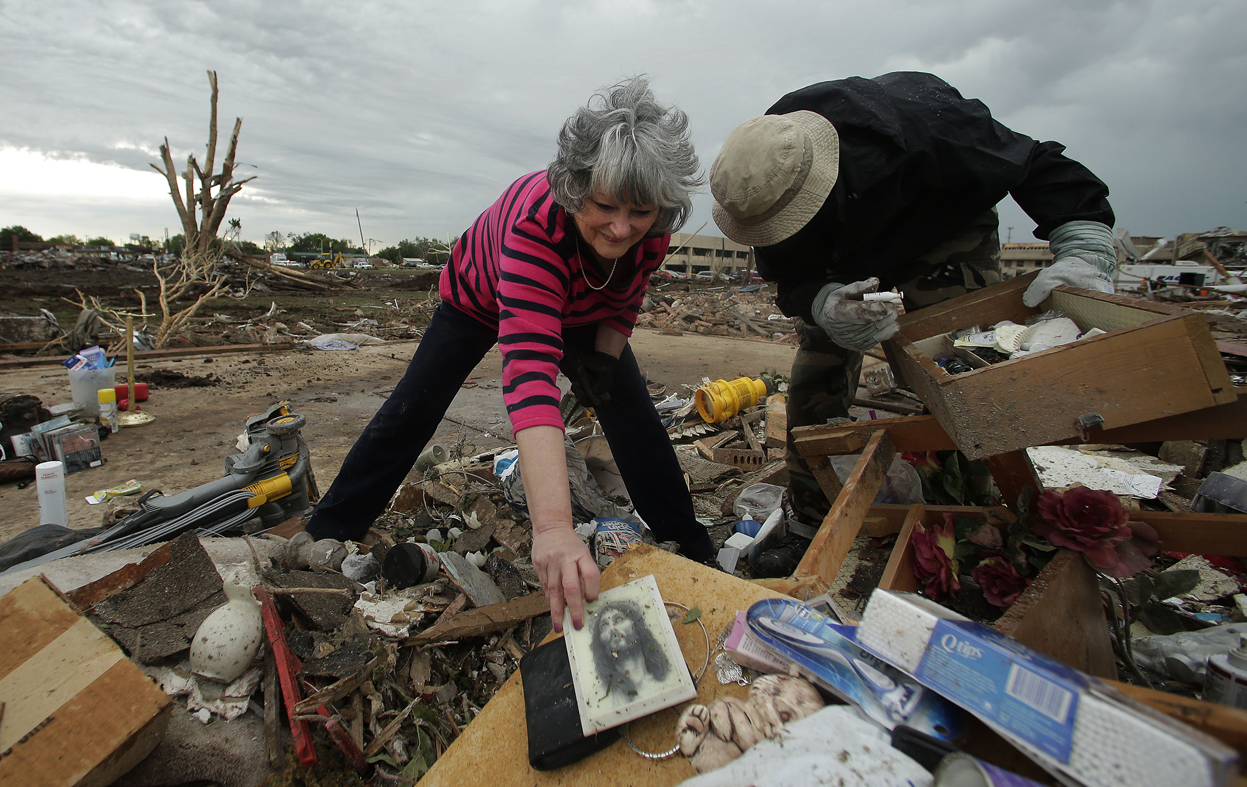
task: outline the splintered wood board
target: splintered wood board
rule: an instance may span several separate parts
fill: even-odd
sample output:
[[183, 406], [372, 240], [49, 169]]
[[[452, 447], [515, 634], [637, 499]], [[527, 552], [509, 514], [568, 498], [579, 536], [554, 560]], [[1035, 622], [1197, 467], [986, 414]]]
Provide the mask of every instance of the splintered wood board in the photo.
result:
[[[1032, 276], [1019, 278], [904, 316], [898, 337], [886, 343], [890, 359], [902, 379], [918, 394], [957, 446], [971, 459], [1081, 437], [1077, 418], [1095, 412], [1108, 430], [1234, 402], [1237, 396], [1202, 315], [1163, 304], [1061, 286], [1039, 309], [1022, 306], [1021, 295]], [[1104, 326], [1106, 334], [958, 375], [948, 375], [928, 354], [931, 339], [955, 329], [976, 326], [984, 328], [1006, 318], [1019, 323], [1046, 309], [1061, 309], [1085, 329]]]
[[163, 738], [172, 701], [122, 653], [118, 646], [57, 594], [41, 576], [26, 581], [0, 599], [0, 627], [6, 635], [0, 647], [0, 701], [5, 707], [0, 729], [0, 784], [106, 787], [147, 756]]

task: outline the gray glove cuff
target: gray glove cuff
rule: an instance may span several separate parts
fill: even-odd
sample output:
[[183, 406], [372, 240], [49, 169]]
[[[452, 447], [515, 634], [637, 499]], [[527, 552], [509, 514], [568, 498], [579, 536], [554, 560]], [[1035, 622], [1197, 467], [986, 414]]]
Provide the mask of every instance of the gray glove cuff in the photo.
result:
[[822, 287], [817, 294], [814, 299], [811, 306], [811, 314], [817, 319], [822, 313], [827, 300], [833, 293], [843, 288], [845, 285], [840, 283], [830, 282]]
[[1111, 282], [1116, 269], [1116, 255], [1112, 230], [1104, 223], [1092, 221], [1071, 221], [1057, 227], [1049, 234], [1049, 246], [1053, 256], [1053, 265], [1069, 258], [1079, 258], [1096, 267], [1100, 275]]

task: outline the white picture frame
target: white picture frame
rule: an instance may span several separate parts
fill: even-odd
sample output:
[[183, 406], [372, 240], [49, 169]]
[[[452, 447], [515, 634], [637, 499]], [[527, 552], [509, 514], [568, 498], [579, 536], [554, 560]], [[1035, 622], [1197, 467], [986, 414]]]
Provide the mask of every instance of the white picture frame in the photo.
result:
[[654, 577], [646, 576], [601, 593], [596, 601], [587, 604], [584, 625], [579, 631], [573, 629], [569, 612], [565, 613], [564, 633], [583, 733], [586, 737], [695, 698], [697, 693]]

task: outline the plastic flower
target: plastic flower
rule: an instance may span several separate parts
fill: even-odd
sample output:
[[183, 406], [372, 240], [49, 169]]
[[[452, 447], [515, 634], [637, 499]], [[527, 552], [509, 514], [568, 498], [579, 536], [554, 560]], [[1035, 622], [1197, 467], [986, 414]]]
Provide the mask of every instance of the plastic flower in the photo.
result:
[[933, 600], [937, 600], [960, 589], [957, 562], [954, 558], [955, 540], [952, 516], [946, 514], [944, 525], [925, 528], [921, 525], [916, 525], [911, 538], [914, 550], [914, 572], [917, 579], [924, 584], [924, 593]]
[[1131, 532], [1131, 537], [1120, 542], [1114, 547], [1115, 561], [1104, 565], [1094, 564], [1098, 569], [1111, 576], [1119, 578], [1130, 577], [1151, 566], [1151, 557], [1155, 556], [1159, 550], [1159, 533], [1147, 523], [1130, 521], [1127, 525]]
[[1036, 503], [1041, 516], [1035, 525], [1035, 532], [1054, 546], [1063, 547], [1086, 554], [1090, 562], [1098, 568], [1115, 565], [1118, 561], [1115, 547], [1132, 534], [1128, 524], [1128, 513], [1118, 498], [1110, 492], [1080, 487], [1072, 487], [1063, 494], [1046, 490]]
[[1000, 554], [992, 553], [987, 556], [971, 571], [971, 575], [980, 586], [987, 601], [997, 607], [1008, 608], [1029, 585], [1031, 580], [1019, 574], [1013, 564]]
[[1109, 492], [1073, 486], [1062, 495], [1051, 491], [1044, 492], [1037, 503], [1040, 515], [1034, 531], [1053, 545], [1083, 552], [1094, 567], [1106, 574], [1120, 578], [1132, 576], [1151, 565], [1150, 559], [1159, 549], [1159, 535], [1151, 526], [1141, 522], [1128, 522], [1128, 513], [1117, 497]]

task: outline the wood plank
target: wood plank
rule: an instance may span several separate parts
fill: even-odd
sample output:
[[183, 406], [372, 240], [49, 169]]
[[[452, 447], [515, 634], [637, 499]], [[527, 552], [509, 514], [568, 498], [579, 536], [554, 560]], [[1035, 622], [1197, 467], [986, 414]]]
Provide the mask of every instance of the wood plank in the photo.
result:
[[1006, 318], [1019, 322], [1019, 318], [1039, 313], [1039, 308], [1027, 308], [1022, 302], [1022, 294], [1038, 274], [1036, 272], [1013, 278], [988, 288], [973, 291], [964, 295], [901, 316], [898, 321], [899, 334], [913, 342], [973, 324], [986, 326], [994, 324]]
[[793, 578], [816, 575], [829, 585], [834, 581], [836, 575], [861, 527], [862, 523], [880, 488], [895, 455], [891, 440], [886, 431], [880, 430], [871, 438], [843, 489], [833, 503], [831, 508], [794, 573]]
[[[589, 787], [628, 784], [662, 787], [679, 783], [696, 775], [683, 755], [657, 761], [642, 759], [623, 740], [577, 763], [553, 771], [535, 772], [528, 763], [524, 700], [520, 673], [516, 671], [420, 781], [420, 787], [458, 787], [488, 783], [489, 787], [543, 787], [563, 784]], [[615, 561], [602, 573], [602, 588], [611, 588], [648, 574], [654, 575], [663, 599], [697, 609], [713, 643], [718, 634], [730, 626], [738, 610], [747, 610], [755, 601], [780, 595], [759, 585], [642, 544]], [[629, 734], [639, 749], [663, 752], [671, 747], [676, 714], [667, 710], [630, 723]], [[698, 623], [682, 624], [677, 621], [673, 626], [686, 664], [695, 675], [707, 660], [705, 637]], [[708, 675], [698, 682], [696, 703], [707, 704], [719, 697], [748, 698], [748, 689], [734, 683], [723, 685], [713, 678], [713, 662]]]
[[913, 561], [912, 535], [916, 526], [925, 520], [926, 512], [923, 505], [910, 506], [896, 544], [906, 545], [899, 549], [894, 548], [877, 587], [890, 590], [914, 592], [918, 592], [920, 587], [914, 574]]
[[808, 457], [807, 464], [818, 483], [824, 495], [828, 501], [835, 501], [844, 487], [827, 456]]
[[786, 446], [787, 433], [786, 399], [785, 394], [772, 394], [766, 399], [765, 443], [768, 448], [780, 448]]
[[1028, 487], [1033, 491], [1032, 504], [1043, 491], [1043, 486], [1025, 449], [987, 457], [985, 461], [997, 486], [1001, 492], [1003, 500], [1009, 507], [1015, 507], [1023, 490]]
[[873, 433], [879, 429], [887, 429], [897, 452], [955, 450], [956, 446], [934, 416], [924, 415], [831, 425], [820, 425], [795, 427], [792, 432], [796, 449], [802, 456], [837, 455], [857, 453], [865, 446]]
[[1138, 513], [1131, 518], [1147, 523], [1157, 530], [1161, 543], [1161, 548], [1168, 551], [1247, 557], [1247, 514], [1182, 513], [1147, 511]]
[[1219, 740], [1238, 751], [1241, 762], [1247, 762], [1247, 711], [1202, 701], [1178, 695], [1107, 679], [1105, 683], [1132, 698], [1156, 710], [1193, 727]]
[[753, 583], [772, 591], [786, 595], [801, 601], [805, 601], [823, 594], [827, 591], [828, 587], [818, 576], [795, 578], [767, 578], [751, 580]]
[[1235, 401], [1237, 397], [1234, 391], [1234, 385], [1216, 342], [1212, 338], [1206, 317], [1203, 313], [1192, 312], [1184, 317], [1187, 323], [1187, 334], [1190, 339], [1195, 356], [1203, 367], [1207, 383], [1218, 404], [1227, 404]]
[[[148, 360], [194, 356], [242, 353], [260, 353], [284, 351], [296, 349], [296, 345], [292, 343], [260, 344], [220, 345], [204, 347], [184, 347], [134, 352], [136, 363]], [[8, 359], [0, 360], [0, 370], [59, 365], [64, 361], [64, 356]], [[121, 357], [117, 352], [105, 355], [110, 358]]]
[[[898, 452], [955, 450], [956, 446], [934, 416], [928, 415], [858, 422], [849, 424], [805, 426], [793, 428], [794, 444], [803, 456], [857, 453], [876, 428], [887, 428]], [[1234, 388], [1235, 399], [1228, 403], [1121, 427], [1105, 429], [1097, 426], [1087, 433], [1087, 442], [1099, 444], [1124, 444], [1178, 440], [1223, 439], [1247, 439], [1247, 387]], [[1080, 437], [1054, 441], [1053, 445], [1080, 445], [1085, 441]]]
[[1108, 626], [1095, 573], [1080, 554], [1061, 549], [1034, 581], [994, 625], [1000, 632], [1067, 664], [1097, 677], [1116, 679], [1117, 673]]
[[468, 610], [448, 617], [414, 637], [407, 638], [403, 644], [413, 646], [477, 636], [482, 636], [499, 631], [550, 611], [543, 592], [536, 592], [509, 601]]

